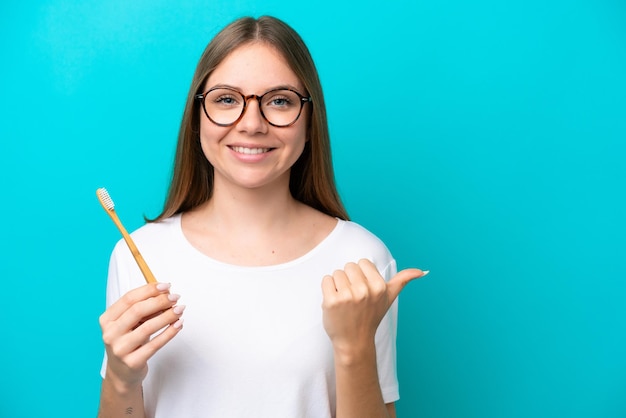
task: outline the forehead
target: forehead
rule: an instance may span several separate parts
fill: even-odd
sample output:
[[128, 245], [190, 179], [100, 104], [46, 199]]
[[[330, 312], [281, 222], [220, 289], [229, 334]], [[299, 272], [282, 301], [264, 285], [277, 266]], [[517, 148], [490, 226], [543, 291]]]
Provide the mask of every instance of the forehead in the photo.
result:
[[247, 94], [260, 94], [274, 87], [288, 85], [300, 90], [304, 89], [302, 83], [290, 67], [283, 55], [275, 47], [262, 43], [250, 43], [238, 47], [229, 54], [216, 68], [208, 78], [205, 87], [209, 89], [217, 85], [226, 85], [237, 88]]

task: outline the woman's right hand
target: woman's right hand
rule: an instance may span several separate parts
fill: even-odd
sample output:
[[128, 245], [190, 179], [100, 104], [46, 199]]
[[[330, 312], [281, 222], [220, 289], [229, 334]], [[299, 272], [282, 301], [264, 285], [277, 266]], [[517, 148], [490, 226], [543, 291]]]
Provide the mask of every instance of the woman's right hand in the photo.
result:
[[[100, 324], [107, 355], [107, 365], [105, 379], [109, 380], [120, 393], [132, 390], [141, 384], [148, 371], [147, 360], [173, 338], [182, 328], [182, 322], [181, 318], [185, 305], [175, 305], [180, 296], [169, 293], [170, 285], [164, 282], [156, 284], [148, 284], [130, 291], [106, 310], [100, 317]], [[164, 330], [151, 339], [152, 335], [162, 329]]]

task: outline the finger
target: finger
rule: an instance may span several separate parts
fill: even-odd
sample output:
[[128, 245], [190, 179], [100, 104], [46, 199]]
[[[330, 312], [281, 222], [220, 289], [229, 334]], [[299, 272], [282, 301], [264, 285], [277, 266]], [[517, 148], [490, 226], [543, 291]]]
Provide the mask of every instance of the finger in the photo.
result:
[[358, 284], [362, 284], [360, 283], [366, 284], [367, 280], [364, 273], [359, 264], [353, 263], [347, 263], [344, 268], [344, 271], [351, 285]]
[[168, 326], [160, 333], [156, 336], [147, 344], [142, 347], [141, 351], [145, 351], [150, 357], [157, 351], [170, 341], [174, 336], [178, 334], [183, 327], [183, 319], [181, 318]]
[[113, 325], [115, 330], [120, 333], [126, 333], [139, 326], [140, 323], [148, 321], [152, 317], [157, 316], [162, 312], [174, 306], [180, 297], [178, 294], [162, 294], [151, 298], [137, 302], [128, 308]]
[[137, 302], [143, 300], [156, 296], [160, 294], [169, 292], [170, 287], [170, 283], [157, 283], [155, 284], [147, 284], [131, 290], [110, 306], [100, 317], [101, 323], [116, 320], [132, 305]]
[[186, 307], [185, 305], [178, 305], [165, 311], [151, 319], [143, 323], [135, 330], [139, 334], [150, 336], [148, 337], [155, 335], [158, 331], [163, 329], [167, 325], [175, 323], [182, 315]]
[[160, 334], [131, 352], [126, 357], [126, 363], [133, 367], [138, 367], [145, 364], [155, 353], [170, 341], [182, 330], [183, 324], [183, 319], [180, 318], [163, 330]]
[[323, 277], [322, 282], [322, 292], [325, 298], [331, 296], [337, 292], [337, 291], [333, 277], [329, 275], [327, 275]]
[[370, 284], [364, 272], [359, 264], [349, 263], [345, 266], [344, 270], [348, 279], [350, 283], [350, 290], [355, 301], [363, 301], [369, 298], [371, 293]]
[[371, 290], [377, 293], [383, 293], [387, 288], [387, 284], [374, 263], [367, 259], [361, 259], [359, 262], [359, 266], [360, 266], [367, 281]]
[[338, 294], [350, 292], [350, 282], [347, 275], [345, 271], [341, 270], [336, 270], [333, 274], [333, 280]]
[[411, 268], [410, 269], [406, 269], [399, 272], [388, 282], [387, 287], [389, 294], [390, 301], [395, 300], [401, 291], [410, 281], [423, 277], [429, 273], [429, 271], [423, 271], [419, 269]]
[[118, 340], [132, 331], [151, 318], [172, 307], [176, 302], [178, 295], [168, 294], [162, 294], [145, 300], [138, 301], [127, 309], [117, 320], [108, 322], [101, 320], [102, 334], [103, 342], [108, 346], [117, 344]]
[[115, 354], [119, 357], [123, 357], [137, 350], [144, 345], [149, 343], [151, 337], [160, 331], [165, 329], [168, 325], [176, 323], [180, 318], [184, 310], [184, 306], [178, 306], [167, 310], [153, 318], [143, 323], [136, 329], [120, 337], [114, 344], [112, 348]]

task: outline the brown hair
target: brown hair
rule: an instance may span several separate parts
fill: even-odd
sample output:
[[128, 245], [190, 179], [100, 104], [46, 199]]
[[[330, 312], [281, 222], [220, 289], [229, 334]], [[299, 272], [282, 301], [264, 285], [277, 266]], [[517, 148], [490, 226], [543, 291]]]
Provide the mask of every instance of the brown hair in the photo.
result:
[[194, 97], [201, 92], [207, 79], [219, 64], [236, 48], [250, 42], [264, 42], [275, 48], [283, 55], [293, 72], [298, 76], [312, 100], [311, 116], [307, 132], [308, 140], [301, 155], [291, 168], [290, 177], [290, 192], [294, 198], [326, 214], [345, 220], [349, 219], [336, 189], [333, 170], [325, 105], [321, 86], [315, 65], [308, 49], [298, 34], [287, 24], [273, 17], [264, 16], [257, 19], [246, 17], [236, 20], [219, 32], [207, 46], [198, 63], [188, 95], [179, 133], [172, 179], [163, 211], [152, 223], [192, 209], [211, 199], [213, 188], [213, 168], [204, 155], [199, 142], [200, 106]]

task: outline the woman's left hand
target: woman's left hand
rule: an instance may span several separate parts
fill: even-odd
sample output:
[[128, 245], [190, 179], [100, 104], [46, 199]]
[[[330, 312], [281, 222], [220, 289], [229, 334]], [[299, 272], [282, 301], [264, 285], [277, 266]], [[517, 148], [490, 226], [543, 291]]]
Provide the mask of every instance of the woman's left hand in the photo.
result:
[[399, 272], [386, 283], [373, 263], [365, 258], [357, 263], [348, 263], [343, 270], [337, 270], [331, 275], [325, 276], [322, 281], [323, 303], [323, 324], [336, 352], [348, 354], [354, 353], [373, 344], [376, 331], [380, 322], [400, 292], [410, 281], [422, 277], [428, 273], [418, 269], [406, 269]]

